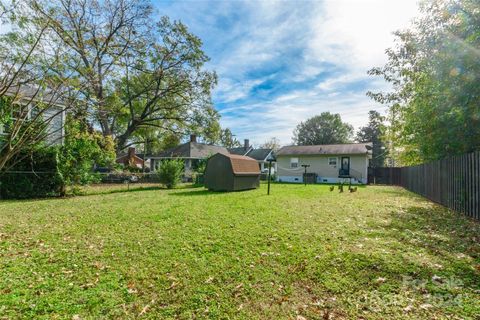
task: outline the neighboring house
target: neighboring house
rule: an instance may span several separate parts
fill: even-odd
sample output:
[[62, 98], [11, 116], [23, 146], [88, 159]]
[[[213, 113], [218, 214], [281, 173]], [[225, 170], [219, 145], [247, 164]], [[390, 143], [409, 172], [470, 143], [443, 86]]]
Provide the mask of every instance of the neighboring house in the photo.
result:
[[[244, 139], [244, 147], [230, 148], [227, 150], [232, 154], [247, 156], [252, 158], [256, 160], [259, 165], [259, 169], [263, 172], [268, 171], [268, 159], [273, 153], [273, 149], [269, 149], [263, 148], [256, 149], [249, 145], [249, 139]], [[273, 173], [276, 172], [276, 162], [272, 162]]]
[[245, 139], [244, 141], [244, 145], [242, 147], [228, 148], [228, 152], [231, 154], [242, 155], [242, 156], [247, 155], [247, 153], [251, 151], [253, 148], [249, 143], [249, 139]]
[[[32, 87], [25, 86], [18, 90], [12, 87], [4, 94], [7, 96], [17, 96], [15, 103], [26, 106], [28, 105], [26, 117], [24, 116], [21, 118], [31, 119], [38, 114], [38, 108], [36, 108], [37, 103], [46, 102], [50, 107], [43, 112], [43, 118], [48, 123], [47, 127], [48, 133], [47, 137], [46, 137], [48, 144], [54, 145], [63, 144], [65, 132], [65, 128], [66, 113], [65, 111], [67, 102], [62, 99], [57, 95], [52, 94], [47, 91], [40, 94]], [[8, 130], [8, 128], [0, 123], [0, 135], [5, 134]], [[15, 120], [15, 115], [12, 115], [12, 119]]]
[[277, 180], [284, 182], [303, 182], [305, 169], [302, 165], [310, 165], [307, 168], [307, 179], [312, 180], [318, 183], [331, 183], [348, 182], [366, 184], [367, 182], [368, 168], [372, 153], [372, 143], [354, 143], [352, 144], [318, 145], [302, 146], [287, 146], [282, 148], [276, 152], [277, 170]]
[[[273, 157], [274, 159], [273, 152], [274, 154], [273, 149], [264, 148], [261, 148], [257, 149], [252, 149], [245, 155], [252, 158], [256, 160], [259, 166], [259, 168], [262, 173], [266, 173], [268, 170], [268, 166], [269, 164], [268, 159]], [[273, 175], [276, 171], [277, 167], [275, 161], [273, 161], [272, 164], [272, 173]]]
[[127, 154], [120, 155], [117, 157], [116, 162], [125, 166], [134, 166], [140, 169], [144, 167], [144, 161], [140, 156], [136, 154], [136, 150], [134, 147], [130, 147]]
[[175, 159], [180, 159], [184, 161], [185, 165], [185, 178], [191, 178], [193, 172], [198, 166], [201, 160], [204, 160], [213, 155], [218, 153], [225, 154], [229, 154], [228, 150], [223, 147], [196, 142], [196, 135], [190, 135], [190, 141], [181, 145], [168, 149], [158, 154], [150, 155], [146, 155], [145, 159], [150, 161], [150, 168], [152, 172], [159, 168], [162, 160]]

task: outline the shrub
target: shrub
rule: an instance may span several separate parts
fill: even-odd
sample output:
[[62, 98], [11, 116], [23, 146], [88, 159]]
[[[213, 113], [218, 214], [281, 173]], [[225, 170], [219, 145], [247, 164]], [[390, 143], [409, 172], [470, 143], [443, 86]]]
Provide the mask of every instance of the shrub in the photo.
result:
[[34, 150], [25, 151], [19, 154], [14, 161], [17, 163], [6, 172], [0, 173], [0, 198], [5, 199], [18, 199], [37, 198], [55, 196], [60, 196], [64, 194], [64, 180], [58, 168], [58, 150], [51, 147], [49, 148], [38, 148]]
[[94, 172], [93, 168], [95, 164], [102, 167], [109, 167], [113, 165], [115, 160], [115, 150], [113, 140], [109, 137], [105, 137], [97, 132], [90, 132], [86, 126], [80, 122], [72, 119], [67, 119], [65, 143], [61, 148], [60, 157], [60, 170], [67, 184], [71, 186], [78, 185], [83, 185], [100, 181], [100, 175]]
[[183, 173], [184, 167], [184, 162], [180, 160], [166, 160], [161, 163], [159, 170], [159, 179], [161, 183], [166, 185], [166, 187], [170, 189], [175, 187], [180, 181]]

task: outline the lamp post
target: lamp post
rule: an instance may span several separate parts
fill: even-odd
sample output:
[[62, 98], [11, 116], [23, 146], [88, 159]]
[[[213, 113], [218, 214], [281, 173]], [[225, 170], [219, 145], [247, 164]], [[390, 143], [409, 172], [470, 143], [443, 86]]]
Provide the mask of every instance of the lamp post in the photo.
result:
[[268, 180], [268, 184], [267, 195], [270, 195], [270, 190], [271, 176], [271, 172], [272, 160], [267, 161], [269, 162]]
[[271, 178], [271, 174], [272, 162], [275, 161], [275, 157], [271, 154], [270, 155], [267, 159], [267, 160], [269, 164], [268, 178], [268, 182], [267, 195], [270, 195], [270, 190]]
[[306, 180], [307, 168], [311, 166], [310, 165], [304, 164], [302, 165], [301, 165], [304, 169], [304, 181], [305, 187], [307, 183], [306, 184]]

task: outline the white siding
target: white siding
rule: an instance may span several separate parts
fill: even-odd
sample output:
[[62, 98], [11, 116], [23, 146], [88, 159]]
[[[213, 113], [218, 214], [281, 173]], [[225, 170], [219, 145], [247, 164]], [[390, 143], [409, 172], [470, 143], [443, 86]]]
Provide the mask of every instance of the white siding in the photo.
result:
[[50, 121], [47, 129], [49, 133], [47, 139], [48, 143], [53, 144], [62, 144], [64, 136], [64, 112], [59, 108], [52, 108], [45, 111], [44, 115], [44, 119], [46, 119], [46, 121]]
[[[286, 182], [303, 182], [303, 177], [304, 169], [301, 165], [306, 164], [311, 166], [306, 171], [310, 173], [316, 173], [318, 177], [316, 182], [333, 183], [343, 180], [338, 178], [341, 165], [341, 159], [342, 155], [334, 156], [328, 155], [324, 156], [310, 155], [300, 155], [290, 156], [282, 155], [277, 157], [277, 179]], [[350, 175], [360, 182], [367, 183], [368, 155], [344, 155], [350, 158]], [[299, 160], [298, 168], [290, 168], [291, 158], [298, 158]], [[337, 158], [337, 165], [330, 165], [331, 161], [329, 161], [333, 156]]]

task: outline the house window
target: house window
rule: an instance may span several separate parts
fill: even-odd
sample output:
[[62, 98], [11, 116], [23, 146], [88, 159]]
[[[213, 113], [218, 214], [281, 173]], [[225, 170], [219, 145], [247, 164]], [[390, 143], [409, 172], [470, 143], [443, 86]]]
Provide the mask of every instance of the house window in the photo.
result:
[[331, 157], [327, 159], [329, 160], [328, 161], [329, 165], [334, 166], [338, 165], [337, 164], [337, 158], [335, 157]]
[[298, 168], [298, 162], [299, 162], [298, 158], [291, 158], [290, 161], [290, 167], [293, 168]]

